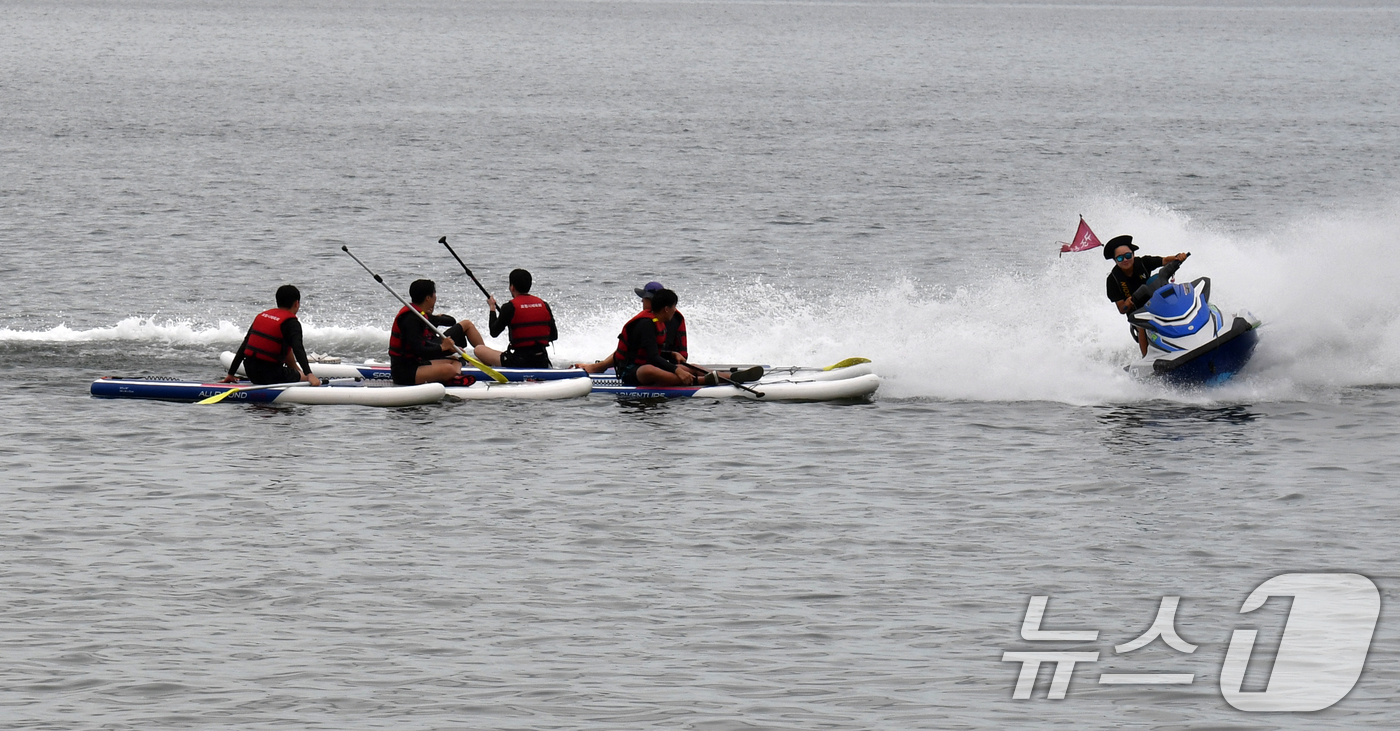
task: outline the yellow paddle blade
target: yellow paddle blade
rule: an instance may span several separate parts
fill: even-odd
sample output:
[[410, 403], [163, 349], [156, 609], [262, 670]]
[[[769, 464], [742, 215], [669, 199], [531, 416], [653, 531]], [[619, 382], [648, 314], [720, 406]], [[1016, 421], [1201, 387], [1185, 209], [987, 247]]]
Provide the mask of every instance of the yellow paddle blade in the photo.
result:
[[830, 371], [860, 364], [873, 362], [870, 359], [861, 357], [852, 357], [823, 368], [822, 371]]
[[462, 352], [462, 355], [468, 362], [499, 383], [507, 383], [508, 379], [504, 375], [477, 359]]
[[305, 385], [310, 385], [303, 381], [248, 386], [232, 388], [203, 400], [196, 402], [196, 405], [210, 404], [217, 403], [234, 393], [239, 392], [278, 388], [284, 388]]
[[231, 388], [227, 390], [197, 402], [197, 405], [211, 404], [216, 403], [224, 399], [231, 394], [244, 389], [237, 388]]

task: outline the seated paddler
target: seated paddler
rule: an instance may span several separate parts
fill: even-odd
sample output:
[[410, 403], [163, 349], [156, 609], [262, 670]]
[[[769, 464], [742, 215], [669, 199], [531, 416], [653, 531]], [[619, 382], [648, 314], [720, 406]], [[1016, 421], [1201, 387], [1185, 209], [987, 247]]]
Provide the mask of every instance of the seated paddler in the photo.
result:
[[257, 314], [221, 383], [238, 382], [237, 372], [241, 365], [251, 382], [260, 385], [295, 382], [305, 380], [315, 387], [320, 385], [320, 379], [312, 373], [304, 347], [301, 323], [297, 318], [301, 303], [299, 290], [294, 286], [289, 284], [279, 287], [275, 294], [276, 307]]
[[[663, 356], [674, 362], [685, 363], [688, 357], [688, 339], [684, 316], [679, 310], [666, 322], [666, 338], [661, 351]], [[649, 312], [652, 308], [652, 299], [656, 292], [664, 288], [660, 282], [652, 281], [642, 287], [634, 288], [634, 292], [641, 300], [641, 312]], [[614, 354], [610, 353], [606, 358], [592, 363], [578, 363], [573, 366], [591, 373], [602, 373], [614, 366]]]
[[[393, 321], [389, 346], [392, 380], [397, 385], [413, 385], [434, 382], [455, 386], [468, 385], [475, 379], [461, 376], [462, 361], [447, 357], [455, 352], [454, 343], [466, 339], [465, 328], [471, 324], [467, 321], [453, 322], [451, 317], [434, 313], [437, 300], [436, 287], [432, 280], [420, 279], [411, 283], [409, 291], [412, 307], [402, 307]], [[419, 312], [436, 326], [449, 326], [442, 336], [434, 334]]]
[[558, 338], [557, 326], [548, 303], [531, 293], [533, 280], [529, 270], [515, 269], [509, 275], [509, 290], [513, 299], [498, 307], [494, 295], [488, 299], [489, 312], [489, 330], [491, 337], [497, 337], [504, 331], [509, 331], [509, 346], [503, 351], [484, 345], [484, 340], [475, 325], [468, 321], [463, 320], [464, 331], [476, 357], [486, 364], [495, 367], [520, 368], [551, 368], [547, 347]]

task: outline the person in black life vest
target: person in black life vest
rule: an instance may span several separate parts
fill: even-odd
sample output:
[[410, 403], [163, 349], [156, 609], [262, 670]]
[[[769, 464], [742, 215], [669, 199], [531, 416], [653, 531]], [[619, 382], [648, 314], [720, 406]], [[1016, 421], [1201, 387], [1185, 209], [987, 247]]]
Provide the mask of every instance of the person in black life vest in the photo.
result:
[[435, 283], [431, 280], [421, 279], [411, 283], [409, 292], [413, 307], [425, 315], [437, 326], [450, 325], [443, 337], [436, 336], [410, 307], [402, 307], [396, 315], [392, 327], [389, 348], [392, 379], [396, 385], [412, 385], [435, 382], [451, 385], [468, 385], [461, 375], [461, 362], [443, 357], [454, 352], [453, 342], [465, 339], [465, 329], [470, 326], [469, 321], [454, 322], [449, 316], [433, 314], [437, 299]]
[[301, 324], [296, 316], [300, 308], [300, 292], [295, 286], [288, 284], [280, 287], [276, 292], [277, 307], [263, 312], [255, 317], [222, 382], [229, 383], [239, 380], [236, 374], [241, 365], [253, 384], [261, 385], [306, 380], [313, 386], [319, 386], [321, 382], [311, 371], [303, 343]]
[[[1130, 315], [1134, 308], [1131, 295], [1149, 279], [1153, 272], [1167, 263], [1184, 261], [1188, 254], [1183, 252], [1170, 257], [1136, 256], [1137, 246], [1132, 243], [1132, 235], [1123, 235], [1111, 239], [1104, 247], [1104, 259], [1112, 259], [1116, 264], [1107, 277], [1107, 295], [1109, 300], [1114, 302], [1121, 314]], [[1142, 355], [1147, 355], [1147, 333], [1136, 326], [1130, 326], [1134, 339], [1138, 341]]]
[[[666, 324], [666, 338], [661, 349], [662, 356], [676, 363], [686, 363], [688, 356], [688, 340], [684, 316], [678, 310]], [[651, 311], [652, 299], [656, 292], [664, 288], [662, 284], [654, 281], [648, 283], [643, 287], [634, 289], [635, 294], [642, 299], [642, 312]], [[573, 365], [590, 373], [601, 373], [614, 366], [614, 354], [609, 354], [605, 359], [592, 363], [578, 363]]]
[[550, 343], [558, 339], [557, 327], [550, 308], [544, 300], [529, 294], [532, 286], [532, 275], [525, 269], [515, 269], [510, 274], [508, 286], [513, 299], [498, 308], [495, 297], [488, 298], [490, 310], [489, 328], [491, 337], [497, 337], [508, 328], [510, 345], [505, 351], [500, 351], [483, 344], [484, 340], [472, 323], [463, 321], [467, 339], [474, 347], [475, 356], [488, 365], [496, 367], [521, 368], [551, 368], [547, 348]]

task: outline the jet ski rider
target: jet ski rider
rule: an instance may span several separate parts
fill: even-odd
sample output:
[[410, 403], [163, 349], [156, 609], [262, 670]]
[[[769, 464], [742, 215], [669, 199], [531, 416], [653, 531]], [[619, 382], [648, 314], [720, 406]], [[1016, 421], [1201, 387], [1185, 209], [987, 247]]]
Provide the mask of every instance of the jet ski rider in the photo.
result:
[[[1184, 261], [1189, 254], [1181, 253], [1167, 257], [1149, 256], [1136, 257], [1137, 246], [1133, 244], [1131, 235], [1122, 235], [1111, 239], [1104, 247], [1104, 259], [1112, 259], [1116, 264], [1107, 277], [1107, 295], [1109, 300], [1114, 302], [1121, 314], [1129, 315], [1134, 309], [1132, 295], [1135, 290], [1147, 282], [1153, 272], [1167, 263]], [[1147, 334], [1143, 329], [1130, 325], [1132, 336], [1138, 343], [1143, 356], [1147, 354]]]
[[300, 307], [300, 292], [295, 286], [288, 284], [278, 288], [275, 295], [277, 307], [263, 312], [256, 316], [221, 383], [230, 383], [238, 381], [237, 371], [242, 365], [252, 383], [261, 385], [307, 381], [313, 386], [320, 386], [320, 380], [312, 373], [303, 343], [301, 325], [296, 315]]

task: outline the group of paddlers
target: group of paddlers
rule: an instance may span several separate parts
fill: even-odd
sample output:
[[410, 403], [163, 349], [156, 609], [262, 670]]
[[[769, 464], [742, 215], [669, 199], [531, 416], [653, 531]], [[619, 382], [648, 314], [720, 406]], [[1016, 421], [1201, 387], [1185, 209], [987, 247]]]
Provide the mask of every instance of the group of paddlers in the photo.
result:
[[[492, 368], [552, 368], [547, 349], [559, 334], [549, 303], [530, 293], [533, 282], [530, 272], [516, 268], [509, 276], [510, 301], [498, 306], [494, 297], [488, 296], [490, 337], [508, 332], [509, 344], [504, 351], [487, 346], [478, 327], [468, 319], [459, 320], [435, 312], [437, 295], [434, 281], [420, 278], [409, 286], [410, 303], [402, 307], [393, 320], [389, 342], [389, 353], [393, 382], [399, 386], [438, 382], [450, 385], [470, 385], [475, 379], [462, 373], [462, 359], [469, 356]], [[726, 381], [739, 383], [760, 377], [762, 368], [716, 373], [689, 363], [685, 319], [677, 309], [678, 295], [655, 281], [633, 290], [641, 300], [641, 310], [623, 325], [614, 352], [598, 362], [573, 364], [589, 373], [602, 373], [611, 368], [625, 384], [637, 386], [671, 386], [714, 385]], [[290, 283], [276, 290], [276, 307], [257, 314], [223, 381], [236, 382], [240, 366], [255, 385], [304, 381], [319, 385], [306, 356], [299, 320], [300, 292]]]

